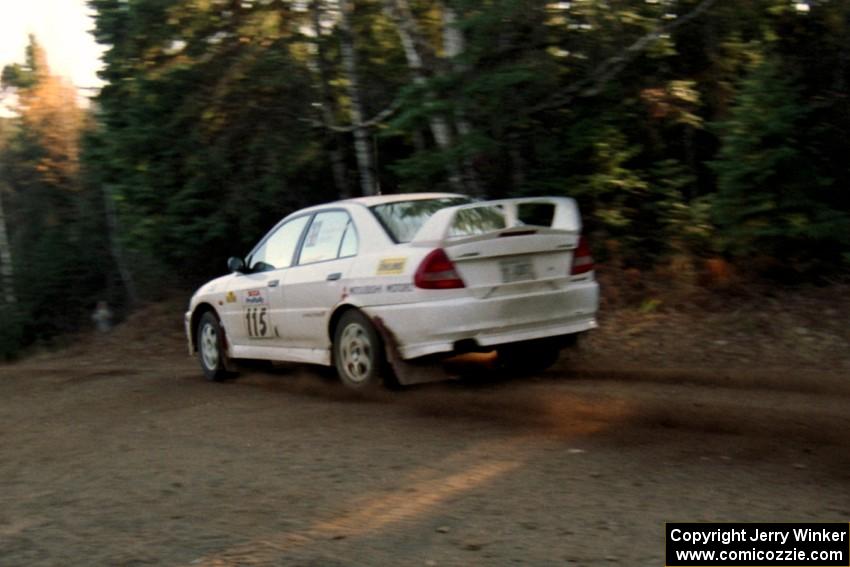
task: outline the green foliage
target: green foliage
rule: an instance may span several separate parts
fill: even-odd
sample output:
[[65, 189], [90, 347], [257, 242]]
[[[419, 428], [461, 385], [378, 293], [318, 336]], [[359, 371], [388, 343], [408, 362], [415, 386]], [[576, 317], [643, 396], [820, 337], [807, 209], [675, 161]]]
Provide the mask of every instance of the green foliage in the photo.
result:
[[34, 84], [34, 77], [30, 70], [19, 64], [12, 64], [4, 67], [2, 71], [2, 78], [1, 83], [4, 88], [12, 87], [17, 88], [28, 88]]
[[[824, 158], [848, 147], [839, 97], [807, 93], [810, 84], [825, 94], [846, 83], [847, 7], [832, 3], [817, 4], [805, 15], [781, 0], [758, 0], [741, 7], [718, 2], [709, 12], [629, 55], [623, 49], [667, 21], [666, 13], [687, 13], [697, 2], [637, 3], [627, 1], [558, 3], [520, 0], [413, 2], [404, 22], [394, 21], [379, 0], [354, 1], [353, 25], [365, 115], [372, 116], [395, 100], [399, 110], [370, 133], [379, 159], [377, 174], [385, 190], [470, 190], [489, 196], [565, 194], [577, 197], [596, 240], [617, 242], [618, 262], [647, 267], [670, 253], [704, 256], [722, 253], [745, 257], [771, 241], [771, 254], [792, 242], [801, 253], [811, 245], [829, 249], [835, 263], [848, 249], [839, 237], [849, 204], [834, 187], [850, 180], [844, 160]], [[355, 175], [352, 137], [332, 138], [309, 123], [319, 117], [318, 104], [328, 105], [332, 119], [345, 123], [349, 105], [339, 47], [340, 33], [332, 4], [316, 3], [324, 28], [319, 38], [303, 34], [312, 24], [309, 11], [288, 4], [248, 2], [223, 11], [199, 2], [92, 0], [98, 14], [96, 35], [108, 47], [104, 76], [110, 82], [100, 95], [99, 153], [89, 166], [118, 202], [125, 244], [133, 253], [198, 274], [218, 272], [222, 256], [244, 252], [276, 219], [298, 206], [334, 198], [329, 149], [341, 142], [346, 174]], [[767, 53], [775, 76], [794, 76], [801, 86], [778, 84], [780, 93], [760, 100], [757, 82], [772, 90], [768, 77], [741, 78]], [[413, 33], [422, 67], [408, 66], [399, 25]], [[448, 57], [446, 40], [453, 27], [463, 42], [456, 57]], [[628, 55], [611, 79], [598, 81], [599, 72]], [[327, 68], [321, 76], [312, 55], [321, 44]], [[777, 205], [773, 181], [782, 178], [783, 206]], [[800, 123], [809, 121], [812, 135], [798, 136]], [[827, 64], [844, 71], [842, 76], [826, 72]], [[820, 61], [810, 43], [833, 62]], [[441, 123], [449, 139], [437, 139]], [[444, 23], [449, 9], [455, 24]]]
[[[220, 267], [221, 257], [243, 253], [273, 222], [300, 205], [328, 198], [326, 169], [317, 157], [317, 139], [302, 118], [311, 115], [309, 73], [298, 57], [292, 23], [285, 23], [276, 8], [243, 7], [226, 13], [196, 4], [177, 5], [147, 0], [129, 4], [107, 1], [93, 3], [99, 10], [97, 35], [112, 47], [107, 53], [105, 75], [116, 78], [99, 96], [103, 127], [97, 132], [98, 160], [91, 163], [100, 182], [106, 184], [117, 201], [124, 230], [124, 243], [131, 251], [192, 272], [210, 273]], [[174, 24], [150, 26], [159, 17]], [[199, 257], [219, 260], [208, 264], [196, 262]]]
[[38, 72], [47, 70], [39, 68], [44, 66], [43, 58], [40, 59], [38, 54], [40, 48], [34, 35], [30, 34], [29, 39], [29, 43], [26, 49], [26, 63], [22, 65], [18, 63], [9, 64], [3, 67], [1, 77], [0, 84], [4, 88], [13, 88], [25, 90], [33, 88], [36, 84], [38, 80]]
[[616, 256], [606, 256], [606, 251], [600, 251], [600, 258], [630, 266], [648, 267], [671, 252], [705, 253], [700, 244], [712, 236], [712, 226], [693, 223], [699, 214], [700, 204], [686, 200], [695, 179], [686, 166], [672, 158], [650, 163], [644, 158], [642, 146], [632, 141], [623, 133], [622, 118], [610, 117], [601, 128], [599, 119], [580, 120], [567, 135], [571, 151], [566, 170], [577, 173], [565, 181], [565, 193], [577, 198], [583, 210], [587, 232], [616, 242]]
[[850, 233], [850, 216], [847, 211], [834, 208], [838, 190], [831, 179], [817, 167], [818, 157], [807, 143], [805, 132], [813, 110], [802, 101], [799, 89], [775, 60], [768, 58], [755, 64], [742, 83], [727, 120], [717, 124], [721, 142], [718, 158], [711, 164], [717, 175], [718, 190], [713, 202], [715, 216], [721, 231], [723, 248], [734, 256], [750, 257], [759, 255], [782, 259], [797, 267], [808, 267], [818, 260], [835, 262]]

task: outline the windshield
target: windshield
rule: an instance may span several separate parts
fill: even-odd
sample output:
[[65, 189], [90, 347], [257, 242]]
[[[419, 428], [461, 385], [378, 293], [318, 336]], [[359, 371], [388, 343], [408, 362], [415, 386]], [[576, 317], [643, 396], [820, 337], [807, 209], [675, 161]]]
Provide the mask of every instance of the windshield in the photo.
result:
[[444, 197], [446, 198], [424, 199], [395, 202], [378, 205], [371, 207], [372, 212], [376, 215], [393, 240], [399, 243], [410, 242], [421, 227], [435, 212], [441, 209], [466, 204], [472, 202], [469, 198], [461, 197]]

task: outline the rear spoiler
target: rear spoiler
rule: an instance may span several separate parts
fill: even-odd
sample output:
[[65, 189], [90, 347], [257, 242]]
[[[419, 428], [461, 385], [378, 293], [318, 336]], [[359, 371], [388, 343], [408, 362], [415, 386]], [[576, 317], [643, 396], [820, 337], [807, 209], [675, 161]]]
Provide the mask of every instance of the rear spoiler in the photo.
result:
[[575, 234], [579, 234], [581, 230], [581, 221], [577, 205], [574, 199], [565, 197], [538, 197], [534, 198], [519, 198], [485, 201], [445, 208], [437, 211], [423, 224], [410, 243], [414, 245], [434, 245], [449, 239], [449, 234], [456, 217], [461, 211], [479, 208], [501, 208], [505, 221], [505, 226], [494, 231], [500, 233], [515, 227], [526, 226], [540, 226], [526, 224], [520, 221], [519, 212], [520, 207], [524, 205], [550, 205], [554, 206], [551, 224], [542, 228]]

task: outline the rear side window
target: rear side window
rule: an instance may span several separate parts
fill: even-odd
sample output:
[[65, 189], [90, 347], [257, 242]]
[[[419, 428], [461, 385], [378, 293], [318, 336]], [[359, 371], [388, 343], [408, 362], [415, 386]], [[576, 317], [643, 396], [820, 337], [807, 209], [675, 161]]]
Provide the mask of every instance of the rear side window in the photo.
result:
[[395, 242], [402, 243], [410, 242], [425, 222], [437, 211], [444, 208], [471, 203], [469, 199], [461, 197], [445, 197], [447, 198], [425, 199], [395, 202], [377, 205], [370, 208]]
[[357, 248], [356, 233], [351, 223], [349, 215], [343, 211], [329, 211], [316, 214], [307, 232], [300, 254], [299, 261], [300, 265], [335, 259], [339, 257], [352, 256], [356, 254]]

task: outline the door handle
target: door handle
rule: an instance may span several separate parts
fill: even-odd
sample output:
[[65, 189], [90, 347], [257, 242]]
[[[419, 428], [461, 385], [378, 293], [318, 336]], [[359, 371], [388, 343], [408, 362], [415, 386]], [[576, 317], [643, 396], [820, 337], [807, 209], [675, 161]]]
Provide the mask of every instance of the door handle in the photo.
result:
[[341, 279], [342, 275], [340, 272], [334, 272], [336, 273], [332, 273], [327, 276], [326, 281], [336, 281], [340, 279]]
[[272, 280], [267, 283], [268, 287], [277, 287], [279, 284], [279, 280], [275, 279], [277, 280]]

